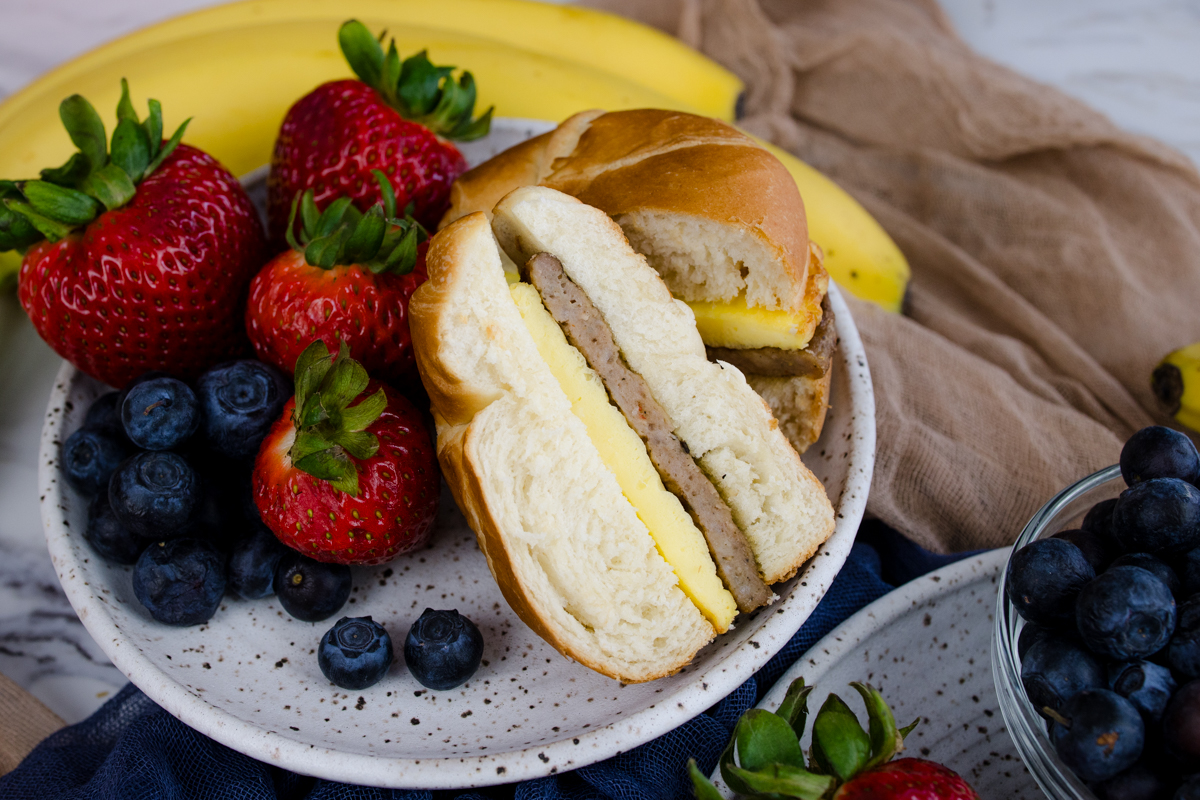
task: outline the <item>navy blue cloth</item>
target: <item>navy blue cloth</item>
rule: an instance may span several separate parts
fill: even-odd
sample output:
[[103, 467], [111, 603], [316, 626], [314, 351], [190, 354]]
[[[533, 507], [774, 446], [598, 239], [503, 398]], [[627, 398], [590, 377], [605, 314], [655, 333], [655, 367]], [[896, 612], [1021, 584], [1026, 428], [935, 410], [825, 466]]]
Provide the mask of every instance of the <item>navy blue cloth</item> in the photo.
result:
[[85, 721], [49, 736], [12, 772], [0, 778], [0, 798], [7, 800], [44, 800], [48, 798], [114, 800], [118, 798], [244, 800], [366, 800], [390, 798], [475, 800], [482, 798], [512, 798], [516, 800], [670, 800], [693, 797], [686, 771], [687, 758], [695, 758], [702, 772], [711, 773], [740, 715], [757, 703], [797, 658], [846, 618], [900, 584], [970, 553], [940, 556], [924, 550], [882, 525], [867, 523], [834, 584], [801, 629], [759, 672], [707, 711], [661, 737], [613, 758], [567, 773], [511, 785], [463, 792], [387, 790], [341, 784], [297, 775], [257, 761], [213, 741], [170, 716], [131, 684]]

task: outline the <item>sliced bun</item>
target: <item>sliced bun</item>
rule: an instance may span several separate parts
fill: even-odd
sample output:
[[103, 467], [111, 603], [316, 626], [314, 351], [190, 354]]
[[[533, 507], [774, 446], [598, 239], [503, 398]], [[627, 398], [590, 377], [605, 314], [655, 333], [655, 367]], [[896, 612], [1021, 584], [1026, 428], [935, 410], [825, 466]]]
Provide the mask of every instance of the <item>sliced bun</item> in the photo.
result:
[[805, 467], [763, 402], [736, 368], [708, 361], [690, 309], [673, 298], [660, 278], [629, 245], [619, 228], [604, 214], [561, 192], [528, 186], [510, 193], [494, 209], [493, 228], [502, 247], [517, 264], [542, 251], [554, 254], [561, 262], [566, 275], [583, 289], [606, 320], [628, 366], [641, 375], [676, 427], [675, 431], [731, 509], [736, 525], [745, 533], [765, 580], [770, 584], [791, 577], [833, 531], [833, 511], [822, 485]]
[[679, 671], [716, 632], [677, 585], [677, 579], [599, 455], [531, 339], [510, 296], [496, 242], [483, 213], [460, 220], [434, 237], [427, 255], [429, 278], [410, 300], [411, 327], [418, 366], [431, 398], [438, 436], [438, 456], [448, 482], [508, 603], [526, 624], [560, 652], [601, 673], [625, 682], [647, 681]]

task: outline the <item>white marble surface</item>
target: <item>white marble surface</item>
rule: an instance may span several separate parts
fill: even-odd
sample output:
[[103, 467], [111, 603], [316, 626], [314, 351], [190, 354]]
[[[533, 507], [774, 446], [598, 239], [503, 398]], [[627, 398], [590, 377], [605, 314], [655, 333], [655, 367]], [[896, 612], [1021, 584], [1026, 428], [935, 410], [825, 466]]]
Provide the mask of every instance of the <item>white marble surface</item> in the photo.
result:
[[[1192, 0], [945, 0], [944, 7], [966, 40], [989, 57], [1085, 100], [1128, 129], [1162, 139], [1200, 163], [1200, 2]], [[69, 722], [82, 719], [125, 681], [89, 639], [59, 591], [41, 533], [36, 482], [37, 445], [44, 407], [59, 361], [36, 337], [11, 296], [0, 300], [0, 433], [0, 670], [30, 690]], [[3, 0], [4, 23], [0, 28], [0, 98], [20, 88], [45, 71], [97, 45], [155, 21], [213, 4], [202, 0]]]

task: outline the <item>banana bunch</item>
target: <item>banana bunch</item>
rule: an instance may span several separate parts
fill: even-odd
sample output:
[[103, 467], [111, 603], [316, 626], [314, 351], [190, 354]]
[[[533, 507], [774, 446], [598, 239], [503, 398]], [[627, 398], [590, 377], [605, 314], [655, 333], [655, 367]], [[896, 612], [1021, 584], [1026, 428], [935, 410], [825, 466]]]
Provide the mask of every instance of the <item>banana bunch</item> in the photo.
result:
[[1200, 341], [1169, 353], [1153, 371], [1151, 381], [1153, 392], [1168, 412], [1181, 424], [1196, 431], [1200, 431]]
[[[61, 99], [76, 93], [89, 97], [99, 109], [116, 107], [121, 77], [179, 117], [171, 125], [192, 116], [187, 140], [218, 158], [235, 174], [244, 174], [268, 162], [278, 128], [289, 106], [319, 83], [352, 76], [337, 47], [336, 30], [345, 19], [356, 16], [372, 30], [386, 29], [404, 54], [427, 49], [437, 63], [456, 64], [474, 74], [479, 91], [478, 108], [495, 105], [497, 115], [559, 121], [582, 109], [656, 107], [682, 110], [732, 121], [742, 85], [736, 76], [667, 35], [616, 16], [580, 8], [519, 0], [354, 0], [333, 4], [323, 0], [257, 0], [211, 8], [146, 28], [93, 51], [49, 73], [0, 105], [0, 175], [33, 177], [28, 165], [64, 162], [74, 148], [59, 126], [57, 110]], [[810, 235], [825, 251], [829, 274], [853, 294], [898, 312], [908, 277], [908, 267], [898, 248], [861, 206], [819, 172], [772, 147], [795, 176], [809, 213]], [[12, 253], [0, 256], [0, 281], [13, 276], [20, 260]]]

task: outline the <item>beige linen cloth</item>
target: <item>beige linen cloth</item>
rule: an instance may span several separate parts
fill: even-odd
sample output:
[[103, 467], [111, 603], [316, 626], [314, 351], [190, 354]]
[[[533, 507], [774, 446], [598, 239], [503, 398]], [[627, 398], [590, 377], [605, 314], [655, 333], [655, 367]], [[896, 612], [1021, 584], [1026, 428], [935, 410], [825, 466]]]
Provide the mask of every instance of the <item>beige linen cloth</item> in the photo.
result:
[[877, 461], [867, 511], [923, 545], [943, 552], [1011, 544], [1036, 509], [1065, 485], [1117, 460], [1122, 441], [1142, 425], [1172, 423], [1157, 407], [1149, 385], [1150, 372], [1166, 352], [1200, 339], [1200, 177], [1186, 157], [1162, 144], [1124, 132], [1083, 104], [987, 60], [965, 46], [933, 0], [590, 0], [589, 4], [641, 20], [677, 36], [738, 74], [749, 87], [743, 127], [793, 152], [838, 182], [879, 220], [910, 260], [913, 275], [904, 317], [847, 298], [868, 354], [877, 401]]

